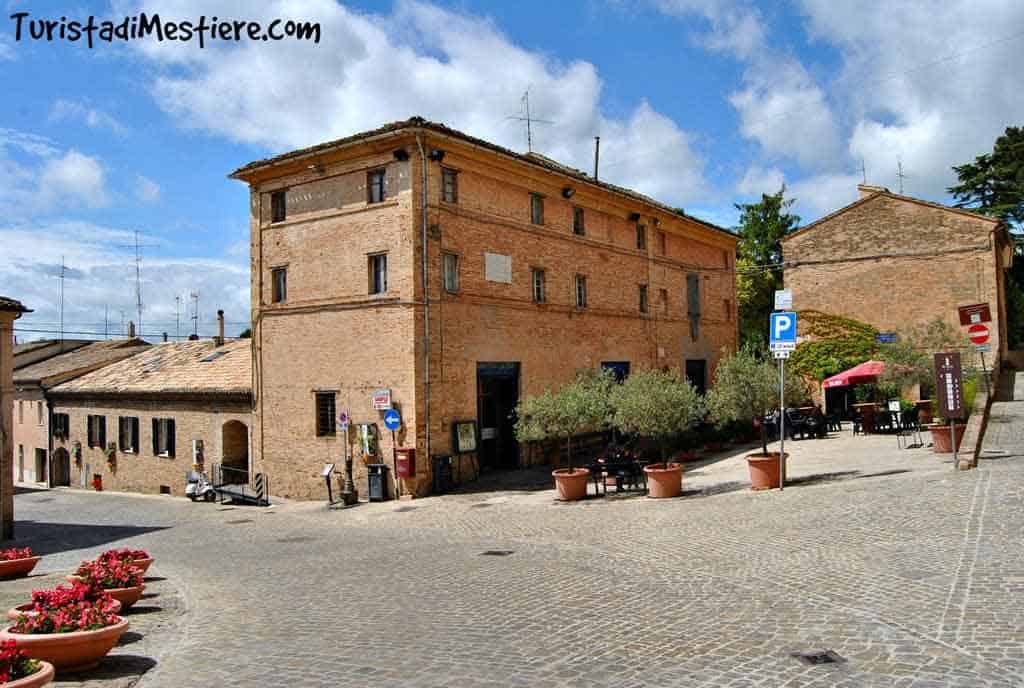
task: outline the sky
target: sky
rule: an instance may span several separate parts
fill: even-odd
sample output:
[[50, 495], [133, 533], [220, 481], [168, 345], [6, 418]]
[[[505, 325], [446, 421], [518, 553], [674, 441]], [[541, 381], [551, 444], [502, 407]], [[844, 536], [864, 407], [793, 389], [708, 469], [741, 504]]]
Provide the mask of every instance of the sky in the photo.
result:
[[[753, 202], [784, 185], [805, 223], [853, 201], [862, 180], [925, 199], [950, 203], [946, 188], [956, 181], [951, 168], [989, 150], [1005, 127], [1024, 124], [1024, 71], [1019, 68], [1024, 6], [1019, 0], [797, 0], [771, 3], [742, 0], [641, 0], [397, 2], [153, 0], [56, 2], [0, 0], [0, 85], [0, 294], [20, 299], [35, 311], [16, 322], [19, 340], [50, 336], [60, 323], [60, 266], [63, 259], [63, 319], [66, 336], [119, 335], [128, 320], [138, 321], [136, 275], [140, 275], [143, 335], [213, 334], [217, 308], [225, 310], [229, 337], [249, 326], [248, 191], [226, 175], [246, 162], [419, 115], [525, 153], [523, 94], [529, 92], [535, 151], [585, 170], [593, 169], [593, 137], [601, 136], [601, 178], [641, 191], [726, 228], [737, 223], [736, 203]], [[60, 41], [60, 21], [121, 21], [142, 11], [168, 22], [236, 19], [269, 25], [276, 19], [320, 23], [320, 40], [160, 41]], [[28, 20], [52, 20], [55, 40], [32, 40]], [[24, 13], [19, 41], [13, 14]]]

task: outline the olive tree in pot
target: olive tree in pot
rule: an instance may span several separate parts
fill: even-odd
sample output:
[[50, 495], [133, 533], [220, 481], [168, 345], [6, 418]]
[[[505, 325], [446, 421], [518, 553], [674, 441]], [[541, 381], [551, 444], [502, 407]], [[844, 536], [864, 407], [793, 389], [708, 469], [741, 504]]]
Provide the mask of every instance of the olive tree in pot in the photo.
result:
[[680, 379], [676, 372], [651, 370], [635, 373], [612, 390], [611, 399], [612, 412], [611, 423], [619, 432], [650, 438], [658, 443], [663, 461], [644, 467], [648, 482], [648, 495], [653, 498], [675, 497], [681, 495], [682, 463], [670, 463], [667, 459], [670, 439], [685, 432], [704, 415], [704, 407], [700, 396], [688, 381]]
[[556, 392], [546, 391], [542, 394], [524, 399], [517, 408], [516, 436], [518, 441], [537, 441], [549, 438], [561, 438], [566, 441], [567, 455], [567, 466], [553, 471], [558, 499], [565, 501], [575, 501], [586, 496], [588, 478], [591, 472], [587, 469], [573, 466], [572, 437], [583, 432], [602, 430], [607, 427], [611, 410], [609, 398], [614, 379], [610, 372], [584, 371], [577, 374], [576, 378]]
[[[720, 360], [716, 368], [713, 387], [706, 396], [707, 407], [717, 424], [722, 425], [734, 421], [739, 421], [760, 427], [762, 453], [747, 455], [753, 489], [766, 489], [780, 486], [779, 462], [781, 457], [785, 471], [785, 456], [780, 457], [779, 452], [768, 452], [764, 416], [779, 405], [779, 377], [778, 370], [771, 360], [764, 360], [751, 348], [745, 348]], [[805, 385], [798, 375], [787, 370], [785, 385], [787, 404], [802, 400], [806, 394]]]

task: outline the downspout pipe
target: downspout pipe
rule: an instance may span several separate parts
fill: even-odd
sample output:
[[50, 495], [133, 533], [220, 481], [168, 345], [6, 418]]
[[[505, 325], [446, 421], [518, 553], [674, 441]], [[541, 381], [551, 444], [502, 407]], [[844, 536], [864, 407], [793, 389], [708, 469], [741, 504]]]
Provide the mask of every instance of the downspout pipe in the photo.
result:
[[430, 336], [429, 317], [430, 313], [428, 259], [428, 197], [427, 174], [427, 158], [420, 133], [416, 133], [416, 142], [419, 153], [421, 168], [421, 193], [420, 197], [421, 215], [421, 280], [423, 296], [424, 314], [424, 339], [423, 344], [424, 386], [425, 461], [430, 461], [431, 452], [430, 427], [430, 402], [431, 398], [430, 365]]

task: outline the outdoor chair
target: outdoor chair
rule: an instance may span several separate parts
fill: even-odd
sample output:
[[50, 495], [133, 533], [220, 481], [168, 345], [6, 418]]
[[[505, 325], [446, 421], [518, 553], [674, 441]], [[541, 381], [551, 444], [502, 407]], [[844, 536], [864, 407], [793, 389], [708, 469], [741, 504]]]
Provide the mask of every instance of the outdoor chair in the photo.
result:
[[807, 419], [799, 413], [797, 409], [790, 408], [785, 410], [785, 421], [787, 437], [792, 440], [797, 439], [795, 435], [799, 434], [801, 440], [805, 438], [808, 432]]
[[842, 428], [840, 413], [837, 411], [826, 416], [826, 430], [830, 432], [841, 432]]
[[[917, 409], [900, 412], [898, 427], [896, 433], [898, 448], [906, 448], [923, 446], [923, 440], [920, 431]], [[913, 438], [914, 442], [910, 443]]]

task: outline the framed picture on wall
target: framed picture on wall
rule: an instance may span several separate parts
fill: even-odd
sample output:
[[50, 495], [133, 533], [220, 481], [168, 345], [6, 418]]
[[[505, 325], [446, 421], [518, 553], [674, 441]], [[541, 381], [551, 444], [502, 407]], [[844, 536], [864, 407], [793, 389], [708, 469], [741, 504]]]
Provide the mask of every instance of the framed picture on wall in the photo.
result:
[[477, 424], [476, 420], [465, 420], [452, 422], [452, 453], [459, 454], [473, 452], [477, 450], [478, 441]]

